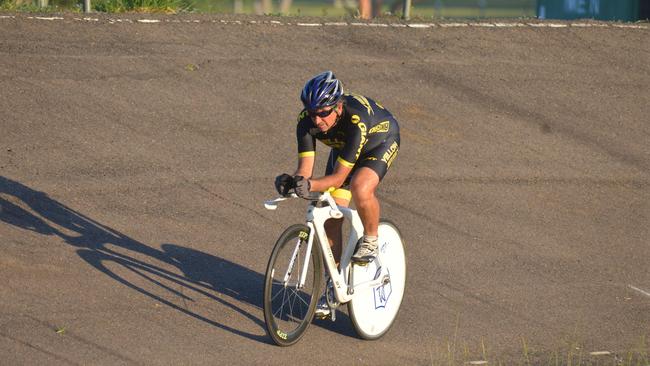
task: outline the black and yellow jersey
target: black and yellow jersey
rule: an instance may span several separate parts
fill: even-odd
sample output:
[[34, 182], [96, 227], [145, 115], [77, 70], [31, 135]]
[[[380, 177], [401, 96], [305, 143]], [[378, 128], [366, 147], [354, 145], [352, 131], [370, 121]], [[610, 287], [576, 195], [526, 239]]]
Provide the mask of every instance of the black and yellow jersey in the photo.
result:
[[321, 132], [304, 109], [298, 117], [297, 129], [298, 151], [300, 157], [315, 156], [316, 139], [335, 150], [337, 154], [337, 162], [347, 167], [352, 168], [360, 157], [389, 140], [399, 139], [399, 126], [393, 115], [380, 104], [369, 98], [355, 94], [344, 94], [343, 99], [343, 112], [338, 122], [327, 132]]

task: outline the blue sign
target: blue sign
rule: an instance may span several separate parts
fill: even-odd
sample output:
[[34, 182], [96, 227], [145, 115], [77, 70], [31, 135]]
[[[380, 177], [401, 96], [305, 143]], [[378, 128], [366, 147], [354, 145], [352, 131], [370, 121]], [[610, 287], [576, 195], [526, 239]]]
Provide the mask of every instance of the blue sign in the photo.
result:
[[641, 5], [647, 0], [538, 0], [537, 7], [537, 14], [539, 19], [587, 19], [610, 20], [627, 20], [629, 21], [638, 20], [640, 15], [642, 16]]

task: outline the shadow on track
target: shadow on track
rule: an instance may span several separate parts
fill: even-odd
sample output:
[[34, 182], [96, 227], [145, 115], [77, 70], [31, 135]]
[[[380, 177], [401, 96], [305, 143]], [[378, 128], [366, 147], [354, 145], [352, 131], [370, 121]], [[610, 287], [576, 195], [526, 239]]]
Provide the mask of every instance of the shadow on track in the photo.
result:
[[[44, 235], [55, 235], [77, 248], [77, 254], [90, 265], [122, 284], [161, 303], [196, 319], [246, 338], [265, 343], [271, 343], [267, 336], [248, 333], [210, 319], [187, 308], [186, 301], [192, 299], [186, 295], [191, 292], [198, 294], [236, 311], [265, 330], [264, 321], [225, 298], [229, 297], [239, 302], [245, 302], [262, 309], [262, 296], [261, 292], [264, 276], [225, 259], [182, 246], [171, 244], [162, 244], [160, 250], [152, 248], [104, 225], [50, 198], [47, 194], [37, 191], [10, 179], [0, 176], [0, 218], [1, 222]], [[153, 286], [139, 286], [107, 267], [108, 263], [117, 264]], [[170, 265], [179, 268], [181, 275], [164, 268]], [[161, 289], [172, 296], [162, 296], [152, 291]], [[180, 301], [184, 305], [179, 305], [171, 300]], [[161, 262], [163, 266], [155, 265], [156, 261]], [[217, 292], [224, 296], [216, 296], [213, 292]], [[27, 205], [31, 210], [25, 209]]]

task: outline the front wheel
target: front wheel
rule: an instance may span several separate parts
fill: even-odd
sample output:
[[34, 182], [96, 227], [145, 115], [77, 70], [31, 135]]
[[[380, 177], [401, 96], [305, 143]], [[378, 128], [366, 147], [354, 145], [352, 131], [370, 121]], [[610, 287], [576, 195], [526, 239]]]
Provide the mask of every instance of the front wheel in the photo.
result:
[[[387, 220], [381, 220], [378, 228], [379, 250], [378, 255], [382, 265], [388, 270], [388, 280], [385, 284], [375, 287], [356, 290], [353, 298], [348, 304], [348, 309], [354, 328], [361, 338], [371, 340], [380, 338], [389, 330], [395, 319], [399, 310], [404, 293], [406, 277], [406, 263], [403, 240], [399, 231], [395, 224]], [[355, 284], [371, 280], [377, 271], [377, 262], [376, 260], [365, 266], [352, 265], [353, 277]]]
[[302, 337], [312, 320], [320, 291], [322, 257], [316, 242], [313, 243], [306, 275], [304, 286], [300, 286], [300, 281], [307, 255], [307, 245], [309, 234], [308, 226], [298, 224], [290, 227], [280, 236], [275, 245], [267, 266], [264, 289], [264, 314], [267, 330], [269, 335], [275, 343], [281, 346], [288, 346], [294, 344]]

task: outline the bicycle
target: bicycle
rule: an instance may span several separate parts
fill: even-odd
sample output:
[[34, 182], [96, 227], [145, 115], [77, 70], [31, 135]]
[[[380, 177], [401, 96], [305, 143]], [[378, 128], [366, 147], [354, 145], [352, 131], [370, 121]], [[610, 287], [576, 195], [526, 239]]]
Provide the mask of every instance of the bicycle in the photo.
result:
[[[331, 319], [335, 322], [337, 307], [346, 303], [354, 329], [361, 338], [369, 340], [378, 339], [387, 332], [395, 320], [403, 298], [406, 276], [406, 263], [402, 237], [395, 224], [385, 219], [380, 220], [378, 233], [379, 249], [377, 257], [369, 264], [363, 265], [351, 263], [351, 258], [356, 248], [356, 244], [363, 232], [363, 225], [356, 211], [350, 208], [337, 206], [329, 191], [310, 198], [306, 214], [306, 224], [296, 224], [289, 227], [281, 234], [274, 247], [267, 266], [264, 287], [264, 316], [268, 334], [277, 345], [288, 346], [297, 343], [305, 333], [314, 316], [315, 308], [320, 296], [324, 273], [321, 267], [323, 263], [333, 285], [326, 287], [326, 297], [331, 309]], [[347, 244], [343, 250], [338, 270], [324, 227], [325, 221], [331, 218], [349, 220], [350, 232]], [[293, 194], [289, 197], [282, 197], [264, 202], [266, 209], [275, 210], [280, 202], [297, 195]]]

